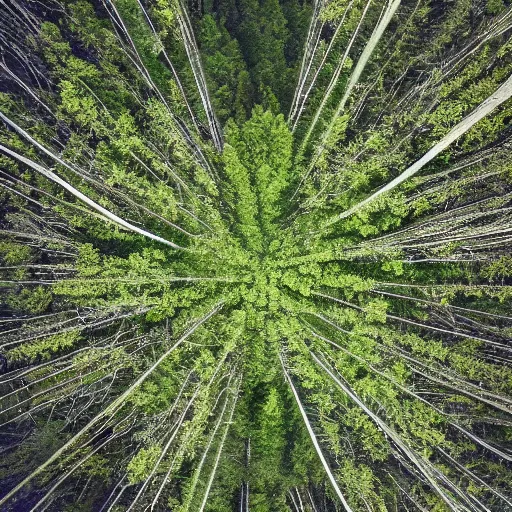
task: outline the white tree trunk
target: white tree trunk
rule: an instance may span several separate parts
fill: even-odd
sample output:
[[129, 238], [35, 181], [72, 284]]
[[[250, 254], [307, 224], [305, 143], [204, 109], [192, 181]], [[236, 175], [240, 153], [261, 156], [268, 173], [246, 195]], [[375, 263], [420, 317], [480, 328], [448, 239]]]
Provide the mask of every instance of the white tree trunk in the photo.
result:
[[428, 163], [456, 140], [467, 132], [478, 122], [488, 115], [503, 103], [512, 97], [512, 74], [495, 92], [482, 103], [470, 114], [461, 121], [432, 148], [422, 157], [407, 169], [400, 175], [369, 197], [352, 207], [348, 210], [329, 220], [324, 226], [328, 226], [336, 222], [349, 216], [384, 193], [388, 192], [418, 172]]
[[305, 425], [317, 453], [334, 490], [347, 512], [353, 512], [341, 491], [331, 470], [323, 454], [314, 432], [309, 422], [307, 415], [301, 402], [299, 396], [287, 371], [283, 360], [281, 354], [279, 354], [280, 361], [282, 366], [284, 375], [289, 385], [297, 404], [303, 419]]

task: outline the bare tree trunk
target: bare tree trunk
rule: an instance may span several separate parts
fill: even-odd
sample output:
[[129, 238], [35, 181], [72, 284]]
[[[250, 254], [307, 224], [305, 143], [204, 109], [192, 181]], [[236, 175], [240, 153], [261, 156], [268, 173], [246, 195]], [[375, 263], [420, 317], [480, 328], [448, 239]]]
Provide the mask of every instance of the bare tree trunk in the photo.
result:
[[[185, 249], [176, 244], [142, 229], [124, 220], [100, 205], [83, 194], [71, 185], [59, 177], [51, 171], [0, 144], [0, 150], [30, 167], [54, 182], [60, 185], [73, 195], [99, 212], [105, 219], [115, 223], [131, 231], [169, 246], [175, 249]], [[0, 115], [3, 119], [1, 112]]]
[[488, 115], [512, 96], [512, 74], [495, 92], [482, 103], [470, 114], [460, 122], [431, 149], [422, 157], [397, 177], [369, 197], [355, 205], [346, 211], [329, 220], [323, 227], [327, 227], [334, 223], [351, 215], [358, 210], [381, 195], [391, 190], [415, 174], [440, 153], [471, 128], [479, 121]]
[[323, 454], [317, 439], [310, 424], [306, 413], [291, 379], [287, 371], [281, 354], [279, 354], [281, 364], [285, 378], [290, 388], [295, 399], [307, 430], [317, 453], [335, 492], [347, 512], [353, 512], [341, 491], [331, 470]]
[[188, 329], [177, 341], [173, 346], [169, 349], [147, 370], [130, 386], [116, 399], [101, 411], [91, 420], [86, 425], [51, 456], [47, 460], [41, 464], [2, 498], [0, 500], [0, 505], [4, 505], [24, 487], [40, 474], [76, 443], [78, 439], [103, 419], [107, 417], [111, 417], [160, 365], [169, 355], [191, 335], [204, 323], [221, 309], [223, 303], [220, 303]]

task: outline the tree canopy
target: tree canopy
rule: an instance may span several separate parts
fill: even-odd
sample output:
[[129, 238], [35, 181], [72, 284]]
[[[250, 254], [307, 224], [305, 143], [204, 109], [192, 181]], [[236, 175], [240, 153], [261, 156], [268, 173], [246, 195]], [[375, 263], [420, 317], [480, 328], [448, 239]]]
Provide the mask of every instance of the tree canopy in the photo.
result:
[[0, 14], [0, 477], [0, 511], [111, 512], [167, 511], [182, 512], [401, 512], [418, 511], [488, 512], [512, 510], [512, 256], [512, 6], [509, 0], [330, 0], [210, 0], [203, 2], [172, 0], [4, 0]]

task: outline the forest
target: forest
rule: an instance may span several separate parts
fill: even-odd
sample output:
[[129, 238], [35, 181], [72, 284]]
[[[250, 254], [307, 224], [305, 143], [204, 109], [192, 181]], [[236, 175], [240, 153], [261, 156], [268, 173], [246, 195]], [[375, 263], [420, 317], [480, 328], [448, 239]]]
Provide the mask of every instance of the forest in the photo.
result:
[[512, 503], [512, 0], [0, 0], [0, 512], [508, 512]]

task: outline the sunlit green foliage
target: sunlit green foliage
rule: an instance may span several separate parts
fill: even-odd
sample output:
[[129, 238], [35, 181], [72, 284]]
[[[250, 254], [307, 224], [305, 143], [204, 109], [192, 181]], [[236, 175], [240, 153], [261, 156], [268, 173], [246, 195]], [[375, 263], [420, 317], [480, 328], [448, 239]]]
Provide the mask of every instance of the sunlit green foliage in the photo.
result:
[[506, 99], [412, 176], [350, 214], [342, 215], [402, 174], [496, 94], [512, 75], [511, 6], [506, 1], [401, 2], [380, 35], [378, 29], [393, 2], [265, 0], [182, 2], [175, 0], [15, 2], [0, 18], [1, 79], [0, 182], [0, 284], [2, 288], [0, 348], [0, 510], [71, 511], [129, 510], [294, 512], [379, 511], [509, 510], [510, 490], [512, 296], [510, 130], [512, 103]]

